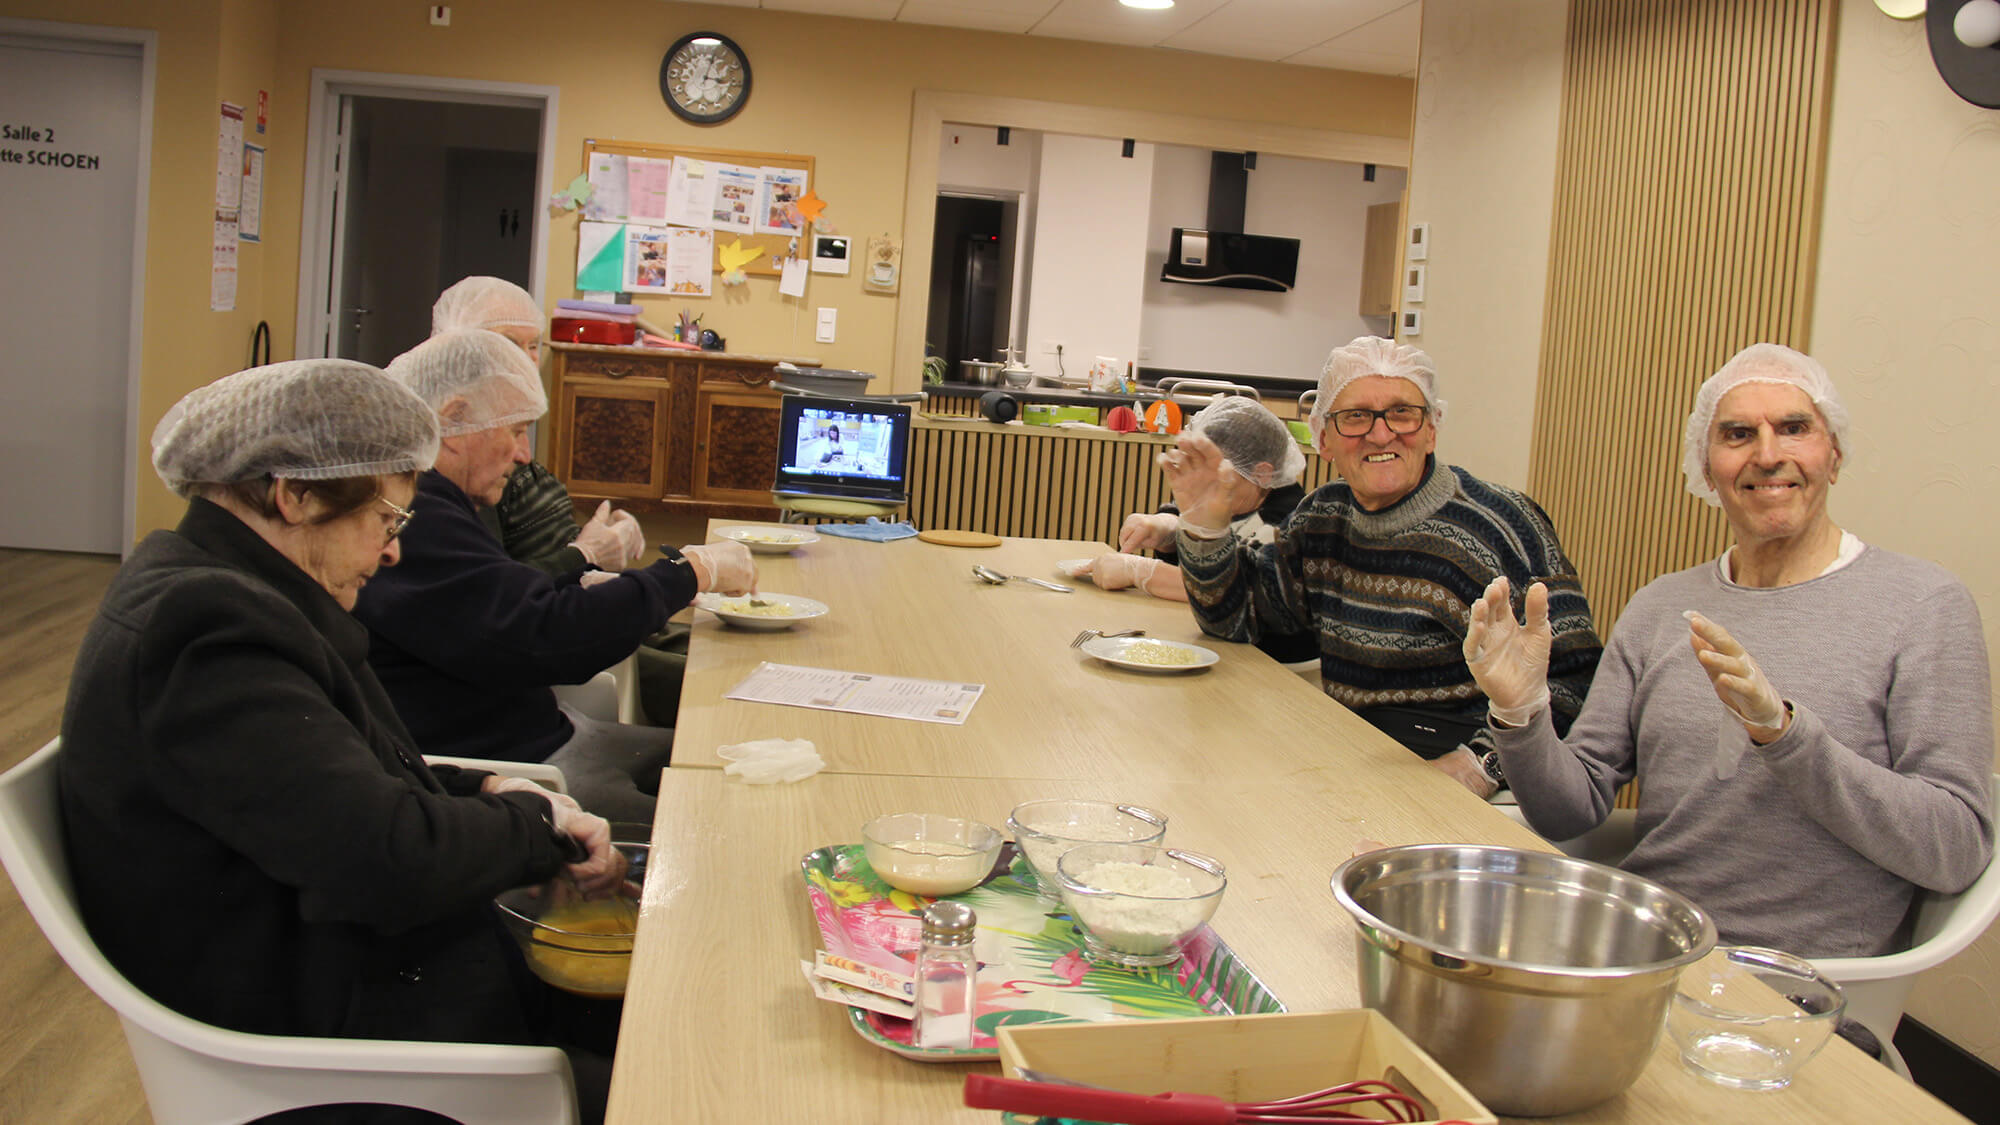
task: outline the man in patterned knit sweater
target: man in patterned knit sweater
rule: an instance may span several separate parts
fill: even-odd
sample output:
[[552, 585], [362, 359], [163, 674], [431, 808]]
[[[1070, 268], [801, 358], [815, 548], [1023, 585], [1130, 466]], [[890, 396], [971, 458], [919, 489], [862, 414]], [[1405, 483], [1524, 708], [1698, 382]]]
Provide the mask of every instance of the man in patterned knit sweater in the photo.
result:
[[1549, 680], [1556, 729], [1565, 731], [1581, 706], [1602, 649], [1580, 583], [1547, 515], [1527, 496], [1436, 461], [1433, 451], [1446, 404], [1436, 397], [1435, 364], [1418, 348], [1364, 336], [1333, 350], [1322, 374], [1310, 424], [1319, 453], [1339, 467], [1342, 479], [1310, 494], [1267, 544], [1244, 543], [1228, 531], [1228, 470], [1212, 441], [1187, 435], [1161, 460], [1182, 516], [1176, 543], [1190, 603], [1204, 632], [1227, 640], [1255, 642], [1267, 634], [1310, 632], [1318, 637], [1323, 690], [1484, 798], [1506, 782], [1489, 734], [1480, 722], [1487, 704], [1460, 651], [1470, 608], [1495, 578], [1510, 577], [1518, 590], [1537, 580], [1548, 587], [1553, 640]]

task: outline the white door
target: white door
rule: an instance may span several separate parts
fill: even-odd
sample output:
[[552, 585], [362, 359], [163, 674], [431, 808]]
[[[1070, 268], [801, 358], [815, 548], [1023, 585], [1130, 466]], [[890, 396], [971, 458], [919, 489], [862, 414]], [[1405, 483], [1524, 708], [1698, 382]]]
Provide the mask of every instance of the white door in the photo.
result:
[[126, 437], [134, 242], [140, 167], [141, 49], [134, 45], [0, 35], [0, 248], [0, 432], [0, 480], [9, 481], [0, 511], [0, 546], [119, 554], [125, 545], [124, 502], [129, 460]]

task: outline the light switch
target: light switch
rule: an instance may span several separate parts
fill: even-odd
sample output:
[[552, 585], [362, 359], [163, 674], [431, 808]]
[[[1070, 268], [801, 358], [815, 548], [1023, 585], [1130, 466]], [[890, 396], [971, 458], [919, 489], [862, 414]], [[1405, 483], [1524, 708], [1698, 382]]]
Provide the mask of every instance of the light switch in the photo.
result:
[[822, 343], [834, 343], [836, 338], [836, 329], [837, 309], [830, 307], [822, 307], [817, 309], [817, 316], [816, 341]]

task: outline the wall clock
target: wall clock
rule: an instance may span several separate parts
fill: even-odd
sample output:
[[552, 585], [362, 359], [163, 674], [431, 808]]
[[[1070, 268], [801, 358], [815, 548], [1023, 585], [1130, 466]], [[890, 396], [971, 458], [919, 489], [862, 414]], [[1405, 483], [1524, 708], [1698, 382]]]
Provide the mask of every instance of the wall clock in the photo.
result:
[[744, 52], [731, 40], [715, 32], [699, 31], [679, 38], [662, 58], [659, 81], [662, 97], [677, 116], [697, 124], [716, 124], [727, 120], [741, 110], [751, 90], [751, 70]]

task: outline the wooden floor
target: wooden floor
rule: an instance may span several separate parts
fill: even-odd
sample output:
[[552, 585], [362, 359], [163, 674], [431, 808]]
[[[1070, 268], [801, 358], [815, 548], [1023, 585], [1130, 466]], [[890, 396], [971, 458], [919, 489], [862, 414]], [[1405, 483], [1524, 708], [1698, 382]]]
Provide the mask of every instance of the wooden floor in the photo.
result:
[[[0, 1122], [78, 1122], [145, 1125], [152, 1121], [117, 1018], [71, 974], [43, 937], [4, 875], [0, 875], [0, 1024]], [[76, 648], [119, 561], [113, 557], [0, 549], [0, 769], [12, 767], [58, 733], [66, 688]]]

